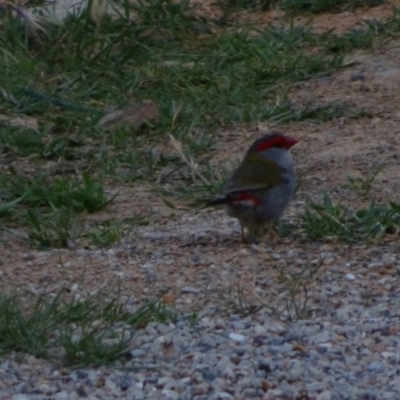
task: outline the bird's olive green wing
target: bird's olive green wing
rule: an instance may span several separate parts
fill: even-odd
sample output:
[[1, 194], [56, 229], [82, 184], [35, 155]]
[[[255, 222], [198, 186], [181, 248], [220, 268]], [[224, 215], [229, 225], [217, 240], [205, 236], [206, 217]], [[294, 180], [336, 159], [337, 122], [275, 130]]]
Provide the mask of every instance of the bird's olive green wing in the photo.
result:
[[239, 190], [256, 190], [269, 189], [282, 183], [282, 170], [275, 162], [257, 154], [253, 154], [245, 157], [245, 158], [237, 169], [233, 174], [225, 190], [228, 192]]

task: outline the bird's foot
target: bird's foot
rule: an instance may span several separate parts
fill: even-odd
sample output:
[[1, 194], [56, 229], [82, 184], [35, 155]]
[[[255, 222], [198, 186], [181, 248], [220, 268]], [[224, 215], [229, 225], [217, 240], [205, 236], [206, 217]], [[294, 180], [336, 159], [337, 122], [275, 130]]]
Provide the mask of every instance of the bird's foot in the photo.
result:
[[269, 238], [272, 242], [277, 244], [281, 243], [282, 239], [278, 233], [272, 226], [267, 224], [267, 225], [253, 227], [249, 228], [249, 232], [256, 242], [260, 242], [259, 241], [260, 238], [265, 236], [268, 232]]

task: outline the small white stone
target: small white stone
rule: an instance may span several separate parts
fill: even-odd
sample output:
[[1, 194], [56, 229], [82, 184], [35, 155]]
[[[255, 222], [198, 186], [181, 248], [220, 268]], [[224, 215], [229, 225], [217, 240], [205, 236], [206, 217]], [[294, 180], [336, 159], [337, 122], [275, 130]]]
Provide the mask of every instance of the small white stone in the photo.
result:
[[356, 277], [352, 274], [350, 273], [346, 275], [345, 278], [350, 281], [354, 281]]
[[332, 395], [330, 391], [325, 391], [321, 393], [315, 398], [318, 400], [330, 400], [332, 399]]
[[254, 332], [257, 334], [261, 334], [266, 332], [266, 330], [262, 325], [258, 324], [256, 324], [254, 328]]
[[180, 379], [179, 383], [183, 385], [188, 384], [191, 382], [192, 378], [190, 377], [187, 377]]
[[163, 397], [167, 399], [178, 400], [180, 396], [179, 393], [175, 392], [175, 391], [167, 389], [163, 389], [160, 393], [166, 397]]
[[76, 283], [71, 286], [71, 291], [75, 292], [76, 291], [78, 290], [79, 286], [80, 285]]
[[244, 340], [245, 338], [246, 337], [240, 334], [235, 333], [231, 332], [233, 333], [229, 333], [229, 338], [235, 341], [240, 342]]
[[52, 398], [55, 400], [69, 400], [70, 398], [69, 394], [65, 391], [61, 391], [63, 392], [59, 392], [52, 395]]
[[219, 392], [215, 394], [215, 398], [219, 400], [229, 400], [234, 398], [229, 394], [230, 393], [225, 392]]
[[[170, 377], [162, 377], [160, 378], [159, 378], [157, 382], [157, 386], [162, 388], [171, 381]], [[166, 390], [168, 390], [167, 388]]]
[[331, 350], [332, 346], [332, 344], [330, 343], [319, 343], [318, 346], [319, 349], [327, 351]]
[[380, 268], [384, 266], [382, 262], [372, 262], [368, 264], [367, 267], [370, 268]]
[[393, 359], [397, 361], [398, 361], [399, 357], [399, 355], [393, 352], [383, 351], [381, 354], [384, 359]]

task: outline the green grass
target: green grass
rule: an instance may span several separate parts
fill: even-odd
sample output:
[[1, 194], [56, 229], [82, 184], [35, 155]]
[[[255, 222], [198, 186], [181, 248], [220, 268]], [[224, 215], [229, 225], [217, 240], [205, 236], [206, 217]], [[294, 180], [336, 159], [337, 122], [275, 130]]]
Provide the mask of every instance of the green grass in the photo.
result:
[[274, 317], [291, 322], [312, 318], [315, 313], [320, 309], [311, 304], [311, 300], [308, 291], [311, 285], [315, 283], [318, 275], [323, 266], [324, 259], [320, 259], [317, 263], [306, 264], [300, 269], [293, 270], [293, 268], [279, 268], [277, 271], [276, 280], [277, 284], [281, 285], [287, 294], [274, 299], [270, 298], [266, 303], [255, 304], [249, 302], [245, 295], [243, 287], [240, 284], [235, 287], [230, 286], [227, 295], [228, 300], [227, 305], [227, 309], [241, 315], [242, 317], [246, 317], [257, 314], [261, 309], [267, 309]]
[[302, 226], [307, 236], [312, 240], [325, 239], [335, 239], [350, 243], [367, 242], [380, 237], [386, 234], [398, 234], [400, 227], [400, 205], [395, 203], [391, 203], [387, 206], [377, 206], [373, 200], [368, 207], [363, 207], [356, 209], [350, 207], [333, 201], [329, 195], [325, 194], [322, 203], [308, 202], [305, 212], [302, 217]]
[[310, 305], [310, 299], [308, 293], [308, 288], [316, 279], [319, 272], [323, 265], [323, 259], [320, 259], [317, 264], [307, 264], [298, 271], [292, 271], [288, 269], [280, 269], [278, 273], [278, 281], [285, 286], [287, 293], [285, 308], [279, 312], [277, 308], [269, 306], [270, 310], [281, 317], [286, 319], [289, 321], [295, 321], [303, 319], [311, 318], [317, 310]]
[[356, 243], [369, 242], [387, 235], [398, 235], [400, 228], [400, 205], [394, 202], [389, 202], [389, 204], [377, 204], [373, 191], [375, 179], [382, 170], [386, 168], [387, 164], [379, 164], [368, 169], [362, 173], [361, 177], [356, 177], [348, 176], [347, 181], [343, 186], [356, 195], [359, 200], [366, 200], [369, 202], [368, 206], [351, 206], [339, 202], [335, 202], [329, 195], [325, 193], [321, 202], [317, 203], [309, 200], [306, 204], [305, 211], [301, 217], [301, 225], [307, 237], [312, 240], [339, 240], [348, 243]]
[[35, 176], [30, 178], [19, 177], [15, 170], [11, 174], [1, 176], [1, 185], [4, 192], [4, 197], [7, 195], [13, 200], [21, 197], [21, 203], [33, 207], [41, 207], [68, 208], [72, 211], [80, 212], [84, 211], [90, 213], [98, 211], [104, 208], [111, 202], [113, 198], [108, 198], [104, 192], [103, 184], [100, 180], [92, 178], [88, 173], [84, 172], [78, 175], [78, 178], [72, 179], [60, 177], [46, 183], [48, 177], [44, 175]]
[[120, 240], [124, 237], [129, 235], [137, 225], [147, 224], [148, 220], [151, 216], [149, 215], [135, 215], [128, 219], [118, 220], [112, 219], [108, 220], [92, 225], [90, 230], [84, 236], [88, 238], [96, 245], [100, 247], [107, 247]]
[[135, 332], [153, 321], [165, 322], [175, 319], [175, 314], [167, 309], [160, 299], [155, 299], [140, 307], [134, 312], [128, 312], [121, 301], [119, 289], [108, 293], [100, 293], [78, 300], [65, 291], [61, 291], [56, 295], [43, 294], [38, 296], [27, 293], [19, 293], [14, 296], [0, 296], [0, 354], [12, 351], [25, 352], [43, 358], [49, 359], [59, 364], [77, 367], [110, 363], [119, 358], [124, 354], [136, 347], [135, 340]]
[[378, 174], [384, 169], [386, 168], [386, 164], [381, 164], [376, 167], [370, 169], [365, 172], [363, 177], [359, 177], [355, 178], [350, 176], [347, 177], [347, 182], [346, 186], [360, 197], [365, 197], [369, 195], [373, 186], [373, 183]]

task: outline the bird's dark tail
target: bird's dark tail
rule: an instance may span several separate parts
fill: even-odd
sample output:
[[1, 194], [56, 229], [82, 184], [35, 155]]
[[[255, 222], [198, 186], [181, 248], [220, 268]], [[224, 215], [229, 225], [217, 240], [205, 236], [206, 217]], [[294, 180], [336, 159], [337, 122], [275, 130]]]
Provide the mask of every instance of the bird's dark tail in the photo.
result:
[[218, 197], [214, 199], [209, 201], [206, 203], [205, 207], [213, 206], [225, 204], [231, 202], [232, 200], [226, 197]]
[[230, 203], [236, 203], [244, 205], [248, 207], [254, 207], [262, 205], [262, 201], [252, 193], [257, 191], [238, 191], [236, 192], [227, 193], [224, 197], [218, 197], [206, 203], [205, 207], [225, 204]]

